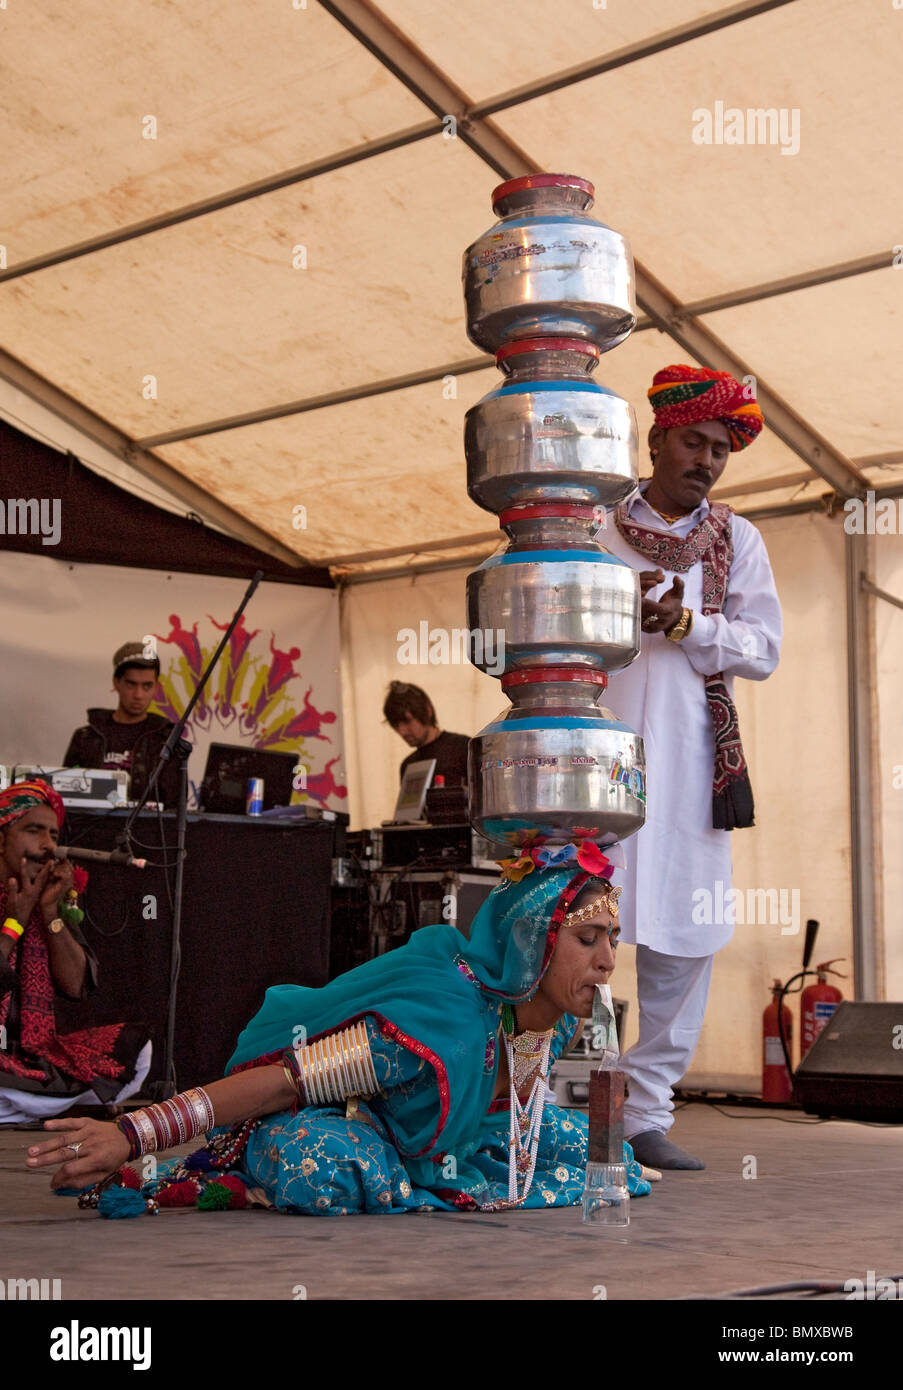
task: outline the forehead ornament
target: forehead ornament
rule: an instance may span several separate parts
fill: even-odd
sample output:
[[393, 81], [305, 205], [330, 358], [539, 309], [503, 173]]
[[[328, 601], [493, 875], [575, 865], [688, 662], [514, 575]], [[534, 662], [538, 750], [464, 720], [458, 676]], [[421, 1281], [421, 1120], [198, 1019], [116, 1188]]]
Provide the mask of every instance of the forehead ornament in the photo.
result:
[[604, 908], [615, 922], [618, 918], [618, 900], [623, 890], [621, 886], [615, 887], [609, 886], [604, 893], [583, 907], [572, 912], [567, 913], [564, 919], [565, 924], [574, 925], [591, 918], [596, 915]]

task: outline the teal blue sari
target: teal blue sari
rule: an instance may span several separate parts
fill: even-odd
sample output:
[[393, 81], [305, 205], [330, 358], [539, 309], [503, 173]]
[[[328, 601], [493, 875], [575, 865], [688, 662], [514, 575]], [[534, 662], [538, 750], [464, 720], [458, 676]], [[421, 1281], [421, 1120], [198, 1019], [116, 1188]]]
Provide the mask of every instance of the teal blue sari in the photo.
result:
[[[404, 946], [367, 962], [318, 989], [285, 984], [268, 990], [261, 1008], [241, 1034], [226, 1072], [273, 1063], [302, 1036], [307, 1042], [361, 1020], [366, 1024], [380, 1091], [352, 1113], [341, 1106], [310, 1106], [269, 1115], [244, 1127], [239, 1148], [226, 1130], [213, 1131], [209, 1146], [183, 1162], [161, 1165], [157, 1180], [142, 1190], [156, 1196], [168, 1183], [191, 1176], [203, 1182], [222, 1172], [225, 1147], [231, 1174], [241, 1177], [252, 1197], [286, 1211], [328, 1215], [436, 1208], [473, 1210], [508, 1198], [508, 1100], [493, 1103], [499, 1067], [498, 1037], [502, 1007], [531, 999], [548, 966], [565, 912], [592, 875], [571, 865], [536, 870], [517, 883], [503, 878], [479, 910], [467, 937], [447, 923], [418, 929]], [[587, 1146], [587, 1116], [546, 1103], [534, 1182], [524, 1206], [572, 1205], [581, 1199]], [[556, 1026], [551, 1053], [554, 1062], [574, 1038], [580, 1021], [566, 1014]], [[650, 1191], [626, 1146], [631, 1191], [637, 1196]]]
[[[251, 1178], [274, 1192], [280, 1188], [279, 1167], [291, 1171], [292, 1198], [281, 1203], [292, 1209], [341, 1214], [351, 1210], [404, 1210], [416, 1205], [472, 1207], [507, 1197], [508, 1104], [492, 1108], [499, 1063], [497, 1039], [503, 1003], [521, 1003], [532, 997], [549, 963], [564, 914], [591, 876], [571, 866], [536, 870], [517, 883], [502, 878], [475, 917], [468, 938], [447, 924], [422, 928], [403, 946], [358, 967], [319, 990], [287, 985], [270, 989], [259, 1012], [241, 1034], [227, 1071], [275, 1060], [304, 1028], [307, 1041], [365, 1018], [383, 1095], [360, 1107], [363, 1119], [349, 1122], [342, 1108], [321, 1107], [261, 1120], [244, 1162]], [[586, 1156], [586, 1116], [547, 1104], [534, 1191], [528, 1206], [569, 1204], [580, 1200]], [[553, 1062], [572, 1041], [580, 1022], [566, 1014], [555, 1029]], [[343, 1149], [356, 1173], [350, 1183], [335, 1182]], [[309, 1200], [299, 1201], [299, 1178], [311, 1178]], [[634, 1164], [635, 1195], [649, 1190]], [[552, 1192], [542, 1179], [545, 1170], [558, 1174]], [[318, 1181], [329, 1174], [323, 1191]]]

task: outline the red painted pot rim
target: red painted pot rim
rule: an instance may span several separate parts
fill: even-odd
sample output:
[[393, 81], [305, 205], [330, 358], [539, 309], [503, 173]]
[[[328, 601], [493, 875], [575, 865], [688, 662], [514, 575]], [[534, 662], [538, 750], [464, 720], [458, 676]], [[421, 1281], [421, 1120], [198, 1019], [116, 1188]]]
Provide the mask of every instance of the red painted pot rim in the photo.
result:
[[608, 686], [608, 675], [604, 672], [583, 667], [567, 666], [549, 666], [522, 668], [508, 672], [501, 677], [502, 690], [510, 686], [537, 683], [581, 682], [598, 685], [604, 688]]
[[502, 345], [496, 352], [496, 362], [500, 363], [509, 357], [522, 353], [556, 350], [565, 350], [577, 352], [599, 359], [601, 355], [600, 350], [597, 346], [580, 339], [563, 337], [549, 337], [547, 338], [525, 338]]
[[588, 194], [590, 198], [595, 199], [595, 189], [592, 182], [581, 177], [567, 174], [533, 174], [509, 180], [497, 186], [492, 193], [492, 203], [494, 210], [497, 202], [514, 193], [535, 188], [558, 187], [568, 187], [580, 189]]
[[513, 506], [499, 513], [500, 527], [504, 528], [512, 521], [532, 519], [536, 518], [569, 516], [585, 520], [595, 520], [597, 508], [591, 504], [556, 502], [548, 502]]

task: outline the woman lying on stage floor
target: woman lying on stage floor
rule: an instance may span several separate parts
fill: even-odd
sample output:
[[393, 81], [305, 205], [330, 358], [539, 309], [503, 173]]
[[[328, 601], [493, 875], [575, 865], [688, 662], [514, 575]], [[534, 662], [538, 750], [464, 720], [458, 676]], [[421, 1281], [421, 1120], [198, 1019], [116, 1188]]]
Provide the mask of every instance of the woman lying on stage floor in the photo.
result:
[[[257, 1205], [316, 1215], [397, 1212], [428, 1208], [492, 1211], [577, 1204], [582, 1199], [587, 1151], [587, 1116], [554, 1104], [545, 1078], [591, 1012], [596, 984], [607, 983], [615, 964], [618, 890], [610, 885], [611, 864], [594, 844], [531, 850], [509, 864], [472, 924], [469, 940], [449, 924], [421, 928], [405, 945], [365, 963], [317, 990], [288, 984], [268, 989], [262, 1006], [240, 1037], [225, 1079], [110, 1122], [49, 1120], [53, 1140], [29, 1149], [28, 1166], [58, 1166], [51, 1186], [81, 1191], [80, 1202], [111, 1216], [197, 1202], [203, 1208]], [[207, 1146], [187, 1157], [158, 1163], [143, 1156], [174, 1147], [206, 1134]], [[634, 1197], [650, 1191], [627, 1144], [628, 1186]], [[141, 1182], [129, 1159], [151, 1180]]]

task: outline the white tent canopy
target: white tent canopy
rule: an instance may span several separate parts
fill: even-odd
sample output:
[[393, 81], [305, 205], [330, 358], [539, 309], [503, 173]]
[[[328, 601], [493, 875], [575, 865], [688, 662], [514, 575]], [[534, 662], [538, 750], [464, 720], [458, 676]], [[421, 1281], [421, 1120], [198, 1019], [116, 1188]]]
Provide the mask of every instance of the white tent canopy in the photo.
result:
[[[784, 662], [772, 681], [740, 695], [763, 825], [736, 840], [736, 872], [754, 882], [803, 880], [812, 916], [836, 914], [837, 954], [851, 954], [851, 887], [861, 989], [903, 995], [903, 947], [872, 896], [884, 856], [886, 905], [899, 904], [903, 792], [892, 785], [900, 749], [901, 614], [860, 588], [859, 577], [894, 595], [903, 592], [900, 534], [849, 544], [836, 508], [867, 488], [903, 494], [903, 396], [894, 390], [901, 340], [903, 208], [899, 131], [903, 14], [891, 0], [773, 0], [722, 7], [686, 0], [522, 0], [515, 9], [468, 0], [446, 7], [405, 0], [284, 0], [267, 6], [88, 0], [77, 7], [12, 5], [2, 13], [5, 206], [0, 242], [0, 413], [130, 485], [284, 558], [331, 564], [345, 582], [347, 769], [359, 824], [387, 814], [397, 752], [378, 720], [382, 692], [395, 667], [395, 631], [431, 614], [454, 627], [463, 621], [463, 568], [492, 548], [493, 519], [469, 502], [464, 485], [463, 412], [496, 381], [495, 368], [465, 338], [460, 253], [491, 222], [490, 191], [502, 178], [546, 168], [581, 174], [596, 183], [596, 214], [629, 238], [636, 258], [640, 330], [601, 362], [597, 378], [635, 404], [642, 432], [651, 421], [644, 395], [655, 369], [683, 359], [755, 376], [768, 427], [753, 448], [733, 457], [716, 493], [761, 524], [781, 586], [788, 631]], [[496, 683], [469, 670], [421, 672], [450, 726], [472, 731], [502, 704]], [[724, 953], [719, 999], [743, 971], [750, 999], [799, 958], [790, 937], [751, 944], [748, 935]], [[701, 111], [715, 115], [722, 108], [783, 113], [795, 142], [697, 143]], [[848, 746], [847, 617], [860, 687]], [[748, 1047], [739, 1070], [756, 1070]]]
[[[798, 0], [719, 7], [671, 0], [564, 0], [551, 23], [545, 0], [526, 0], [515, 11], [467, 0], [450, 10], [393, 0], [380, 11], [355, 3], [174, 6], [88, 0], [73, 26], [68, 11], [18, 6], [4, 14], [6, 199], [0, 295], [9, 378], [48, 400], [54, 387], [169, 466], [155, 470], [177, 493], [186, 479], [268, 538], [314, 562], [486, 533], [486, 517], [465, 497], [461, 451], [463, 411], [495, 380], [494, 367], [461, 377], [453, 400], [441, 379], [481, 360], [465, 337], [458, 271], [463, 248], [492, 221], [488, 196], [497, 176], [557, 167], [593, 178], [599, 215], [629, 237], [638, 263], [639, 303], [677, 336], [680, 350], [649, 328], [603, 361], [599, 377], [638, 405], [662, 357], [731, 358], [758, 380], [770, 431], [733, 465], [722, 489], [740, 509], [818, 496], [827, 469], [841, 494], [862, 485], [853, 459], [873, 486], [903, 481], [901, 399], [890, 392], [887, 365], [899, 348], [901, 285], [892, 263], [903, 220], [897, 124], [903, 17], [885, 0]], [[724, 107], [796, 113], [799, 144], [695, 144], [699, 111]], [[384, 388], [411, 375], [433, 377], [429, 384]], [[292, 527], [297, 503], [307, 507], [307, 529]], [[279, 414], [224, 430], [222, 421]], [[51, 91], [56, 121], [43, 114]]]

